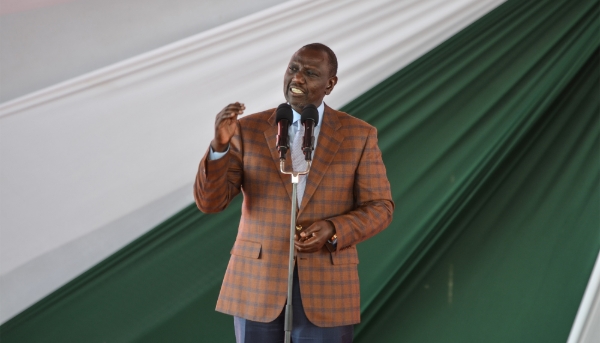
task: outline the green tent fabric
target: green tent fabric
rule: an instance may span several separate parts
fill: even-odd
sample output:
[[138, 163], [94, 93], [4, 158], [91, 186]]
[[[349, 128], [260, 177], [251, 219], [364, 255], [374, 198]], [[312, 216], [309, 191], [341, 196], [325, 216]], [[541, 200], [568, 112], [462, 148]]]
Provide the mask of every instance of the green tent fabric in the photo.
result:
[[[600, 135], [599, 6], [597, 1], [552, 0], [529, 2], [509, 1], [342, 109], [375, 125], [396, 204], [394, 223], [379, 235], [359, 245], [363, 322], [355, 328], [355, 342], [565, 342], [600, 247]], [[0, 337], [3, 343], [20, 342], [234, 342], [232, 318], [214, 311], [216, 298], [236, 233], [241, 199], [237, 199], [220, 215], [203, 215], [192, 205], [0, 327]]]

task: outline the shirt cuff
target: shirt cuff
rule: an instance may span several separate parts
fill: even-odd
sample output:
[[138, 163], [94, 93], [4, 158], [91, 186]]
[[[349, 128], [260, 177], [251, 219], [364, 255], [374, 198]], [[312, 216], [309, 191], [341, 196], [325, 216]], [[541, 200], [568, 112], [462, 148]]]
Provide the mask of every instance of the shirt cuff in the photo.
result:
[[208, 155], [209, 160], [217, 160], [221, 158], [227, 154], [229, 150], [229, 146], [228, 144], [226, 151], [222, 152], [214, 152], [211, 146], [210, 148], [209, 157]]

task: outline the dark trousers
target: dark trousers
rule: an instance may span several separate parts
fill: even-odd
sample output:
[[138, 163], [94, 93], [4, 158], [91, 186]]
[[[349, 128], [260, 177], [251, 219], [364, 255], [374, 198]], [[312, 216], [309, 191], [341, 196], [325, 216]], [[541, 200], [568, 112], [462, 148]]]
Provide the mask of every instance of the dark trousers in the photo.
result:
[[[353, 325], [333, 327], [320, 327], [316, 326], [309, 321], [306, 316], [302, 305], [297, 268], [294, 271], [292, 300], [293, 312], [292, 343], [351, 343], [353, 339]], [[238, 317], [234, 317], [235, 334], [237, 343], [283, 343], [285, 335], [284, 329], [285, 313], [285, 308], [278, 317], [273, 321], [268, 323], [256, 322]]]

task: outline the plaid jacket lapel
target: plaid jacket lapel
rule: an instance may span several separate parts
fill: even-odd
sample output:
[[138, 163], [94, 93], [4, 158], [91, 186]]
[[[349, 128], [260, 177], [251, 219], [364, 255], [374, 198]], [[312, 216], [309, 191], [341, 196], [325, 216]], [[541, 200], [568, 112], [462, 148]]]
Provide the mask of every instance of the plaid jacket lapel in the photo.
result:
[[298, 216], [300, 216], [316, 190], [329, 166], [336, 154], [344, 137], [338, 130], [341, 126], [336, 111], [325, 105], [323, 120], [318, 138], [317, 146], [313, 155], [313, 162], [308, 177], [305, 190], [299, 211]]
[[[278, 129], [276, 122], [276, 110], [273, 110], [273, 114], [269, 117], [268, 121], [270, 125], [268, 129], [264, 133], [265, 138], [267, 142], [272, 157], [281, 180], [285, 187], [291, 202], [292, 196], [292, 189], [291, 176], [284, 174], [280, 172], [280, 166], [279, 153], [276, 146], [277, 137]], [[291, 156], [289, 152], [286, 155], [286, 170], [289, 169], [291, 170]]]

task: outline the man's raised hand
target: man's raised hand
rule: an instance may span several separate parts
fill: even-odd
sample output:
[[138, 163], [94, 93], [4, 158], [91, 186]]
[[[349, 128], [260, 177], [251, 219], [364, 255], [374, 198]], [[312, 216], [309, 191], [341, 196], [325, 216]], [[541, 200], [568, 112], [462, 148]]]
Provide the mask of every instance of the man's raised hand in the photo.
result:
[[235, 132], [237, 124], [237, 116], [244, 113], [245, 105], [241, 103], [237, 102], [228, 105], [217, 114], [215, 122], [215, 136], [211, 143], [211, 146], [214, 152], [223, 152], [227, 150], [229, 143]]

